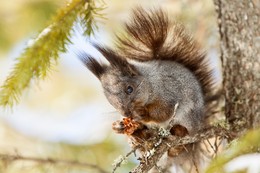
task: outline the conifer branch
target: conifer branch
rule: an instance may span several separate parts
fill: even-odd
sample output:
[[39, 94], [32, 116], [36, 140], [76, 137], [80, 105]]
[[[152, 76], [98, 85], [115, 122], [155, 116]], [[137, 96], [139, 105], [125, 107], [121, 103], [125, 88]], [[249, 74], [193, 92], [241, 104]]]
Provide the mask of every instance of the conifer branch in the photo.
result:
[[[87, 0], [74, 0], [65, 7], [61, 9], [53, 20], [51, 24], [40, 33], [36, 39], [34, 39], [17, 60], [17, 62], [14, 67], [13, 70], [7, 78], [1, 88], [0, 95], [0, 105], [5, 107], [7, 106], [11, 107], [18, 102], [23, 90], [29, 86], [33, 79], [44, 79], [50, 70], [53, 63], [57, 61], [59, 57], [59, 52], [66, 52], [66, 46], [70, 41], [71, 30], [75, 21], [79, 15], [86, 14], [83, 20], [86, 22], [85, 32], [89, 37], [93, 32], [94, 19], [93, 15], [86, 15], [89, 14], [98, 14], [101, 9], [99, 8], [95, 8], [94, 5], [93, 0], [85, 1]], [[92, 4], [92, 7], [85, 9], [88, 4]]]

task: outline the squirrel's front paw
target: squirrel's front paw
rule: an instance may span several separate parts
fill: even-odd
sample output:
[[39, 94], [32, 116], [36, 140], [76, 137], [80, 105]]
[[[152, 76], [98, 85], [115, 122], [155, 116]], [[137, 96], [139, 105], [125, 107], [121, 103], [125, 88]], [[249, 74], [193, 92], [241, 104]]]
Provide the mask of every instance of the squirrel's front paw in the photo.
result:
[[112, 129], [117, 133], [124, 134], [125, 129], [125, 125], [124, 125], [123, 121], [119, 120], [115, 122], [112, 124]]
[[112, 129], [117, 133], [129, 135], [133, 134], [135, 130], [136, 130], [140, 127], [140, 123], [135, 121], [130, 118], [123, 118], [122, 122], [121, 120], [119, 120], [117, 121], [112, 124]]

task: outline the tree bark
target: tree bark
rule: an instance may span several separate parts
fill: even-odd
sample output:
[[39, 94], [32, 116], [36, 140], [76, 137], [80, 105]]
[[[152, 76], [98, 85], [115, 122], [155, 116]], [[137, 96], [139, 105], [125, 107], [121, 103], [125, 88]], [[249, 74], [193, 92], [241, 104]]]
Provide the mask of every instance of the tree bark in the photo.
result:
[[260, 0], [214, 0], [218, 17], [218, 21], [220, 37], [220, 41], [221, 57], [223, 69], [223, 86], [225, 98], [225, 114], [228, 122], [233, 132], [240, 132], [250, 128], [259, 127], [260, 121]]

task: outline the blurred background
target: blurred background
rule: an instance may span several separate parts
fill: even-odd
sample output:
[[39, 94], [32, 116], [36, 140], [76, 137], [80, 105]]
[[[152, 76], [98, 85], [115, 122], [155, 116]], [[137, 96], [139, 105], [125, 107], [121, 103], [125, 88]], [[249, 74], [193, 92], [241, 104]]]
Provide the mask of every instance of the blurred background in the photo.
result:
[[[101, 56], [88, 44], [90, 40], [83, 37], [81, 28], [76, 23], [71, 39], [72, 43], [68, 47], [68, 52], [60, 55], [60, 60], [53, 68], [49, 76], [43, 81], [32, 83], [29, 88], [25, 90], [19, 104], [11, 110], [1, 109], [0, 114], [0, 154], [17, 155], [44, 158], [54, 158], [68, 160], [75, 160], [95, 164], [111, 172], [113, 162], [119, 155], [123, 155], [130, 151], [126, 138], [111, 131], [111, 124], [121, 116], [109, 105], [104, 96], [99, 82], [82, 64], [75, 55], [75, 51], [83, 49], [95, 56]], [[219, 66], [216, 60], [218, 56], [218, 34], [213, 2], [206, 0], [145, 0], [141, 1], [135, 0], [105, 0], [106, 8], [104, 12], [106, 19], [98, 22], [99, 28], [91, 41], [109, 45], [113, 45], [114, 33], [122, 31], [122, 22], [128, 20], [132, 8], [138, 5], [146, 7], [156, 7], [161, 6], [174, 19], [184, 24], [205, 49], [208, 55], [212, 60], [212, 65]], [[0, 7], [0, 85], [3, 85], [5, 79], [11, 71], [19, 56], [27, 46], [31, 39], [36, 37], [47, 25], [58, 9], [66, 5], [65, 0], [3, 0]], [[24, 161], [14, 161], [0, 156], [0, 172], [14, 173], [25, 172], [95, 172], [95, 169], [86, 169], [82, 167], [58, 165]], [[128, 172], [137, 162], [133, 156], [118, 172]], [[216, 71], [216, 80], [221, 81], [220, 73]]]

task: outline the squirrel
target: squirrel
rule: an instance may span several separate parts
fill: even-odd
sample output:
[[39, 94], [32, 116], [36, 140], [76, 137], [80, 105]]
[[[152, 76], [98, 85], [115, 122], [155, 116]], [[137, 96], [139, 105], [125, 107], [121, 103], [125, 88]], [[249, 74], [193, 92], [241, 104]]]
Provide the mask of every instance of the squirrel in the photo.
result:
[[[80, 58], [88, 69], [100, 80], [106, 97], [112, 106], [124, 116], [142, 125], [135, 129], [128, 135], [134, 138], [143, 141], [150, 137], [150, 136], [143, 132], [148, 131], [150, 126], [154, 126], [165, 127], [172, 118], [175, 106], [178, 103], [178, 107], [174, 116], [174, 125], [170, 131], [172, 135], [180, 136], [193, 135], [197, 133], [205, 124], [205, 111], [207, 103], [207, 98], [213, 87], [213, 71], [210, 67], [208, 60], [196, 41], [187, 33], [182, 25], [176, 22], [170, 20], [166, 13], [160, 9], [147, 11], [140, 7], [134, 9], [130, 22], [125, 22], [125, 34], [117, 35], [116, 48], [113, 49], [108, 47], [98, 45], [94, 45], [99, 52], [108, 60], [109, 64], [101, 63], [91, 56], [86, 53], [81, 53]], [[113, 124], [113, 129], [118, 133], [125, 133], [126, 124], [123, 119], [118, 121]]]

